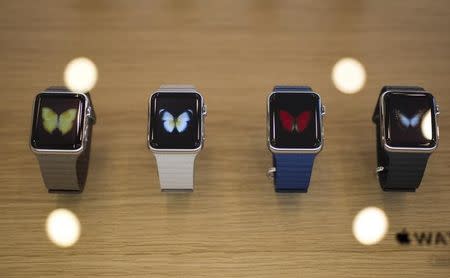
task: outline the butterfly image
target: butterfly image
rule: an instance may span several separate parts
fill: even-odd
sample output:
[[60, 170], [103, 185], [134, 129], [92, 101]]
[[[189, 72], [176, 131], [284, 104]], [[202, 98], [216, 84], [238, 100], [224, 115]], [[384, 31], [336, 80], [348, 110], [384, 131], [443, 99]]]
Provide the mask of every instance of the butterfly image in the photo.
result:
[[411, 117], [408, 117], [403, 114], [399, 111], [396, 111], [397, 116], [400, 121], [401, 125], [406, 128], [412, 127], [413, 128], [417, 127], [423, 114], [424, 113], [420, 112], [416, 114]]
[[43, 126], [46, 131], [51, 134], [57, 129], [64, 135], [68, 133], [73, 127], [73, 123], [77, 116], [77, 109], [69, 109], [65, 111], [59, 115], [50, 108], [46, 107], [42, 107], [42, 114]]
[[160, 109], [162, 110], [159, 110], [159, 114], [163, 123], [164, 128], [168, 133], [172, 133], [175, 129], [179, 134], [183, 132], [187, 129], [189, 121], [191, 120], [192, 110], [187, 110], [176, 117], [174, 117], [171, 113], [164, 109]]
[[284, 110], [280, 110], [279, 115], [283, 129], [288, 132], [297, 132], [301, 133], [302, 132], [308, 127], [312, 117], [312, 112], [310, 111], [305, 111], [301, 112], [298, 116], [294, 117], [288, 112]]

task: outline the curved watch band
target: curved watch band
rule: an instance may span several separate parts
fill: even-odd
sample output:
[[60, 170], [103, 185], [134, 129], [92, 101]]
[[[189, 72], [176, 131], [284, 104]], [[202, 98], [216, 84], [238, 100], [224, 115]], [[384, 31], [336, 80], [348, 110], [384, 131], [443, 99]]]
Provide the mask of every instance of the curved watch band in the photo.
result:
[[159, 181], [160, 181], [160, 186], [162, 191], [192, 191], [194, 188], [194, 166], [195, 162], [196, 154], [159, 154], [155, 153], [155, 157], [157, 162]]
[[[289, 154], [273, 153], [273, 165], [276, 169], [274, 176], [275, 191], [280, 192], [307, 192], [309, 185], [314, 161], [316, 154], [299, 154], [297, 153]], [[275, 92], [314, 92], [309, 86], [275, 86], [273, 90]]]
[[307, 192], [309, 185], [314, 161], [316, 154], [273, 154], [273, 164], [276, 169], [274, 176], [275, 191], [279, 192]]
[[37, 156], [39, 163], [43, 179], [49, 193], [80, 193], [83, 191], [88, 171], [90, 149], [90, 145], [88, 147], [81, 155], [53, 154], [45, 155], [41, 154]]
[[[88, 93], [86, 93], [89, 99], [89, 103], [92, 115], [88, 116], [90, 120], [88, 121], [86, 149], [80, 154], [38, 154], [37, 158], [39, 162], [42, 177], [49, 193], [80, 193], [83, 191], [87, 176], [90, 152], [90, 148], [92, 135], [92, 126], [95, 121], [94, 111], [91, 100]], [[68, 92], [69, 90], [64, 87], [50, 87], [45, 90], [45, 92]]]
[[[181, 153], [154, 153], [157, 163], [159, 180], [160, 182], [160, 187], [162, 191], [193, 191], [194, 187], [194, 170], [195, 160], [197, 153]], [[195, 93], [196, 91], [195, 87], [191, 85], [162, 85], [157, 91], [178, 92], [190, 92]]]
[[[376, 133], [377, 155], [378, 167], [377, 173], [380, 185], [384, 191], [415, 191], [420, 184], [425, 170], [430, 153], [411, 153], [387, 152], [384, 148], [381, 141], [380, 112], [379, 101], [378, 101], [373, 115], [372, 120], [376, 125]], [[380, 93], [380, 97], [384, 92], [392, 90], [405, 91], [425, 91], [423, 88], [414, 86], [384, 86]]]

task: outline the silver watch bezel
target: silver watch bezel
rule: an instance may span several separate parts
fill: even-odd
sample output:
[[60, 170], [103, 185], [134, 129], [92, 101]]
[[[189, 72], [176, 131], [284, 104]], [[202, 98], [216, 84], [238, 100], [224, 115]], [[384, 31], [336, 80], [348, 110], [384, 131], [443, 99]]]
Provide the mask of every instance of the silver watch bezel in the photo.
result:
[[[184, 89], [181, 87], [166, 88], [162, 87], [155, 91], [151, 94], [148, 100], [148, 111], [147, 134], [147, 146], [152, 153], [159, 154], [172, 154], [177, 153], [188, 154], [190, 153], [195, 154], [199, 153], [202, 149], [204, 145], [205, 137], [205, 129], [206, 107], [203, 95], [197, 90], [192, 88]], [[200, 127], [201, 137], [200, 146], [196, 148], [192, 149], [161, 149], [152, 147], [150, 143], [151, 131], [150, 127], [151, 119], [151, 100], [153, 95], [158, 93], [195, 93], [200, 96], [201, 104], [201, 114]]]
[[[324, 131], [323, 118], [325, 114], [325, 108], [322, 103], [321, 98], [319, 94], [313, 91], [310, 91], [306, 93], [315, 94], [319, 100], [318, 107], [320, 114], [319, 122], [321, 127], [321, 142], [319, 147], [315, 148], [278, 148], [271, 145], [270, 134], [270, 99], [272, 95], [277, 94], [282, 92], [271, 91], [268, 95], [267, 99], [266, 122], [266, 128], [267, 136], [266, 134], [268, 149], [273, 153], [282, 153], [286, 154], [288, 153], [297, 154], [295, 153], [302, 154], [316, 154], [320, 152], [323, 148], [324, 142]], [[298, 91], [293, 90], [291, 91], [284, 91], [281, 93], [297, 93]]]
[[[38, 93], [34, 99], [33, 103], [31, 125], [31, 130], [29, 140], [29, 146], [32, 152], [37, 155], [65, 154], [68, 155], [80, 155], [86, 149], [87, 145], [87, 141], [89, 137], [88, 134], [89, 130], [90, 118], [92, 109], [89, 97], [84, 93], [75, 92], [67, 91], [62, 91], [54, 92], [45, 90]], [[77, 149], [73, 150], [49, 149], [45, 149], [37, 148], [33, 147], [32, 142], [31, 144], [32, 139], [32, 135], [33, 125], [35, 113], [35, 107], [37, 96], [43, 93], [53, 93], [57, 94], [78, 95], [82, 95], [84, 99], [85, 103], [83, 117], [83, 126], [81, 143], [81, 147]]]
[[395, 147], [391, 146], [386, 142], [386, 138], [385, 134], [386, 134], [385, 126], [384, 121], [385, 123], [385, 116], [386, 110], [385, 112], [384, 98], [387, 94], [391, 93], [400, 92], [405, 92], [404, 90], [400, 90], [392, 89], [394, 90], [389, 90], [380, 95], [379, 102], [379, 108], [380, 114], [379, 121], [380, 129], [381, 143], [385, 151], [389, 152], [410, 153], [431, 153], [438, 147], [439, 139], [439, 132], [438, 119], [437, 106], [436, 101], [434, 97], [431, 93], [427, 91], [413, 90], [406, 92], [409, 93], [425, 93], [431, 95], [433, 99], [433, 111], [435, 120], [436, 142], [435, 146], [430, 148], [424, 147]]

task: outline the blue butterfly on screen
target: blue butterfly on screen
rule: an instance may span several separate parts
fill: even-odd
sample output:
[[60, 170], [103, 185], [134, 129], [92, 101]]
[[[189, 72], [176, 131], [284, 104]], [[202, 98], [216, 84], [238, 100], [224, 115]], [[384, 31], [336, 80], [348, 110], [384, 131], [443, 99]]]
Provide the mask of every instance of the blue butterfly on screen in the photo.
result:
[[397, 114], [401, 124], [402, 124], [402, 126], [406, 128], [413, 127], [411, 128], [416, 128], [420, 122], [421, 118], [423, 115], [423, 113], [421, 112], [417, 113], [411, 117], [408, 117], [398, 111], [397, 110]]
[[161, 109], [160, 111], [159, 109], [159, 114], [163, 123], [164, 129], [169, 133], [173, 133], [175, 129], [178, 133], [182, 133], [187, 129], [189, 121], [191, 121], [191, 117], [193, 113], [193, 111], [189, 109], [183, 112], [179, 115], [175, 117], [169, 112], [165, 109]]

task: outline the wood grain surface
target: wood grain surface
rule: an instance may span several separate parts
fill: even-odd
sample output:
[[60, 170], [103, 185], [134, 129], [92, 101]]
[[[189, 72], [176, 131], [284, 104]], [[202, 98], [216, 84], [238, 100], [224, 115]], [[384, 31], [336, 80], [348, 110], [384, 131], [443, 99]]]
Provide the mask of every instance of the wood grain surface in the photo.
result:
[[[411, 231], [450, 232], [450, 138], [450, 35], [450, 1], [278, 1], [274, 0], [230, 1], [27, 1], [20, 0], [0, 2], [0, 147], [0, 277], [450, 277], [450, 245], [402, 246], [395, 241], [395, 234], [405, 228]], [[36, 93], [48, 86], [62, 84], [65, 65], [72, 59], [80, 56], [90, 57], [98, 67], [99, 79], [92, 96], [98, 118], [94, 130], [89, 178], [83, 195], [48, 195], [43, 184], [36, 159], [28, 147], [32, 103]], [[376, 165], [375, 132], [371, 117], [380, 88], [385, 84], [407, 84], [423, 86], [434, 94], [441, 108], [439, 148], [431, 157], [421, 186], [417, 193], [385, 193], [380, 190], [374, 171]], [[275, 84], [302, 84], [311, 86], [320, 93], [327, 108], [325, 123], [325, 147], [316, 160], [308, 194], [276, 194], [265, 172], [271, 165], [271, 156], [266, 146], [265, 114], [266, 96]], [[147, 98], [159, 84], [194, 84], [204, 94], [208, 107], [207, 142], [196, 163], [196, 191], [190, 194], [160, 193], [154, 158], [146, 146]], [[389, 231], [383, 241], [373, 246], [360, 245], [352, 235], [352, 222], [357, 212], [367, 206], [377, 206], [385, 211], [389, 219]], [[82, 225], [82, 234], [76, 245], [64, 250], [51, 243], [46, 235], [45, 222], [49, 213], [56, 208], [68, 208], [77, 215]], [[341, 94], [331, 82], [331, 69], [337, 60], [348, 56], [360, 59], [367, 71], [367, 81], [362, 91], [354, 95]]]

